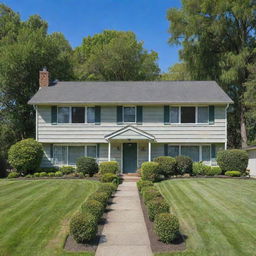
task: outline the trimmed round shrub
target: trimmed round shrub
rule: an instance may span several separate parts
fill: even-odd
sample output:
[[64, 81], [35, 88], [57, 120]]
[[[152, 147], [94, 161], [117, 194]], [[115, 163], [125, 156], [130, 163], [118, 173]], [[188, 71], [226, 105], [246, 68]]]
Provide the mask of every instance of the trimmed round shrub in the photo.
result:
[[142, 180], [146, 180], [154, 182], [157, 181], [158, 177], [158, 170], [159, 164], [155, 162], [143, 162], [141, 168], [141, 176]]
[[76, 242], [81, 243], [89, 242], [89, 241], [93, 240], [96, 236], [98, 227], [96, 217], [91, 214], [87, 212], [81, 213], [79, 212], [73, 216], [70, 222], [70, 232]]
[[8, 161], [12, 167], [14, 167], [17, 171], [17, 172], [26, 174], [38, 169], [42, 160], [43, 154], [43, 149], [42, 144], [33, 139], [26, 139], [21, 141], [20, 141], [13, 145], [11, 147], [8, 152]]
[[209, 176], [220, 175], [221, 175], [222, 171], [221, 171], [220, 167], [214, 166], [215, 167], [206, 166], [208, 167], [205, 171], [205, 175]]
[[232, 150], [227, 150], [219, 151], [217, 154], [217, 163], [221, 169], [224, 173], [228, 171], [240, 171], [241, 173], [245, 172], [248, 165], [248, 153], [244, 150], [234, 149], [230, 149]]
[[137, 183], [137, 187], [139, 191], [143, 190], [141, 189], [145, 187], [150, 187], [154, 186], [153, 182], [152, 181], [148, 181], [140, 179]]
[[156, 198], [158, 199], [154, 199], [149, 201], [148, 200], [147, 207], [149, 218], [152, 221], [154, 221], [156, 215], [162, 213], [169, 213], [169, 204], [165, 201], [167, 200]]
[[179, 222], [176, 216], [169, 213], [161, 213], [157, 215], [156, 215], [154, 223], [154, 229], [157, 235], [162, 242], [166, 243], [170, 243], [176, 239], [178, 237], [179, 233]]
[[165, 176], [165, 177], [169, 177], [175, 175], [176, 171], [176, 162], [175, 158], [168, 156], [161, 156], [156, 158], [155, 157], [154, 162], [160, 163], [159, 164], [158, 168], [159, 170], [159, 174], [161, 174]]
[[76, 163], [77, 168], [77, 172], [81, 172], [85, 174], [87, 174], [91, 177], [96, 173], [98, 172], [98, 165], [95, 159], [90, 157], [79, 157]]
[[106, 162], [101, 162], [99, 166], [100, 172], [102, 175], [105, 174], [109, 173], [114, 174], [118, 174], [119, 172], [119, 166], [117, 161], [110, 161]]
[[18, 172], [14, 171], [12, 173], [11, 171], [8, 175], [8, 179], [12, 178], [16, 178], [20, 176], [20, 174]]
[[104, 206], [104, 208], [107, 204], [109, 198], [109, 194], [105, 192], [95, 192], [89, 196], [89, 200], [95, 200], [103, 204]]
[[196, 176], [199, 175], [204, 175], [205, 173], [205, 165], [201, 162], [194, 162], [192, 166], [192, 174]]
[[144, 191], [143, 190], [142, 196], [145, 203], [146, 204], [151, 200], [156, 198], [160, 199], [158, 198], [163, 198], [161, 194], [158, 190], [152, 189], [151, 190], [149, 189]]
[[239, 171], [229, 171], [225, 172], [226, 177], [227, 176], [234, 177], [240, 177], [241, 176], [241, 172]]
[[37, 172], [32, 175], [35, 177], [40, 177], [40, 173], [38, 172]]
[[178, 156], [174, 159], [176, 159], [176, 168], [177, 174], [184, 175], [182, 174], [189, 173], [187, 174], [192, 174], [193, 164], [193, 162], [191, 158], [187, 156]]
[[76, 169], [72, 166], [62, 166], [59, 170], [65, 175], [67, 175], [74, 172], [75, 170]]
[[44, 177], [48, 176], [46, 172], [41, 172], [40, 174], [39, 172], [39, 177]]
[[98, 192], [105, 192], [109, 194], [109, 198], [111, 196], [114, 191], [116, 191], [117, 187], [115, 184], [111, 183], [103, 183], [99, 188], [97, 191]]
[[55, 173], [53, 172], [49, 172], [48, 175], [48, 177], [54, 177], [55, 175]]
[[64, 174], [60, 171], [56, 171], [58, 172], [55, 172], [55, 177], [62, 177], [63, 175]]
[[94, 200], [87, 200], [83, 205], [82, 203], [81, 209], [82, 207], [82, 212], [87, 212], [91, 214], [96, 217], [97, 220], [101, 220], [100, 219], [104, 211], [104, 206], [101, 202]]
[[108, 183], [112, 182], [113, 183], [118, 184], [120, 183], [120, 179], [118, 175], [110, 173], [106, 173], [102, 175], [101, 174], [100, 181], [104, 183]]
[[28, 178], [33, 178], [33, 175], [31, 174], [29, 174], [24, 177]]

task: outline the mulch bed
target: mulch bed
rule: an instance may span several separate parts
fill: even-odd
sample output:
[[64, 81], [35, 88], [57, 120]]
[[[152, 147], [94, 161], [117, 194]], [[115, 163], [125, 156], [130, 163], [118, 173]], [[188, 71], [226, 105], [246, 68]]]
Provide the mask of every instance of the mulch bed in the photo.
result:
[[107, 208], [106, 208], [98, 225], [98, 231], [95, 239], [89, 243], [83, 244], [77, 243], [70, 234], [68, 236], [65, 243], [64, 248], [65, 251], [76, 252], [85, 252], [83, 251], [92, 252], [96, 252], [96, 250], [98, 246], [103, 229], [104, 225], [107, 221], [107, 215], [109, 211], [109, 205], [112, 205], [113, 195], [112, 198], [109, 200]]
[[182, 235], [181, 235], [174, 241], [170, 244], [167, 244], [160, 241], [154, 231], [153, 226], [153, 222], [150, 221], [148, 215], [146, 206], [145, 206], [142, 198], [140, 194], [140, 201], [147, 229], [150, 241], [151, 249], [153, 253], [173, 252], [176, 251], [182, 251], [186, 249], [185, 242], [186, 237]]

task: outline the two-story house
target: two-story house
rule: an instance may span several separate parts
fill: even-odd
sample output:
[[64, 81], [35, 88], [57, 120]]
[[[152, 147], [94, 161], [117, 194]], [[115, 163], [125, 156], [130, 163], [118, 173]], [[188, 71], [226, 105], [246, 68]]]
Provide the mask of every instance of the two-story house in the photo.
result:
[[152, 161], [155, 157], [167, 155], [171, 156], [184, 155], [190, 156], [195, 161], [202, 161], [210, 165], [216, 165], [215, 157], [218, 150], [226, 148], [227, 142], [227, 107], [232, 101], [218, 85], [215, 81], [159, 81], [127, 82], [60, 82], [50, 85], [48, 71], [44, 70], [40, 72], [40, 88], [28, 103], [35, 106], [36, 112], [36, 139], [43, 144], [45, 154], [41, 166], [62, 165], [75, 165], [77, 157], [86, 156], [97, 158], [97, 162], [115, 160], [119, 162], [122, 173], [133, 172], [140, 168], [142, 161]]

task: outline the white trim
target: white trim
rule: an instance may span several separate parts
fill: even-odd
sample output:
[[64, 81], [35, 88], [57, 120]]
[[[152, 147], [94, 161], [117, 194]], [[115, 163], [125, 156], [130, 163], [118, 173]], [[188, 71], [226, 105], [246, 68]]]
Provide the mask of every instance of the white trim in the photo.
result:
[[151, 162], [151, 143], [149, 140], [148, 145], [148, 161]]
[[137, 159], [136, 164], [136, 171], [135, 174], [137, 171], [139, 166], [138, 162], [139, 164], [139, 143], [135, 142], [136, 144], [136, 151], [137, 149], [136, 155]]
[[38, 140], [38, 108], [39, 107], [35, 106], [36, 114], [36, 135], [35, 133], [36, 137], [36, 140]]
[[111, 161], [111, 142], [108, 142], [108, 161]]
[[123, 143], [119, 143], [121, 144], [120, 148], [121, 152], [121, 170], [120, 170], [123, 175]]
[[229, 106], [229, 105], [228, 103], [225, 109], [225, 144], [224, 149], [227, 150], [227, 110]]

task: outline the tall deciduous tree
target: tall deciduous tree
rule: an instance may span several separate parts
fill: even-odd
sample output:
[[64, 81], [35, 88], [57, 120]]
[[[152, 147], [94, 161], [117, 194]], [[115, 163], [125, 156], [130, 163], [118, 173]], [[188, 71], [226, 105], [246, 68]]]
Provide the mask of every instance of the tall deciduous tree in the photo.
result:
[[210, 0], [182, 0], [182, 8], [178, 9], [170, 9], [168, 12], [168, 20], [171, 22], [169, 30], [171, 34], [169, 43], [173, 44], [181, 43], [183, 48], [180, 52], [181, 59], [188, 63], [188, 68], [193, 79], [200, 80], [212, 79], [217, 81], [231, 96], [235, 102], [235, 110], [232, 117], [233, 122], [230, 122], [229, 131], [234, 133], [230, 141], [231, 146], [238, 146], [236, 138], [240, 136], [242, 146], [246, 146], [247, 142], [246, 121], [245, 115], [246, 111], [246, 106], [244, 96], [247, 89], [245, 83], [249, 78], [250, 71], [249, 69], [254, 60], [256, 52], [256, 42], [255, 38], [256, 26], [256, 2], [253, 0], [218, 0], [214, 1]]
[[117, 81], [139, 80], [153, 80], [157, 78], [159, 73], [159, 68], [157, 64], [158, 55], [155, 51], [149, 52], [143, 48], [143, 42], [138, 42], [134, 33], [133, 32], [111, 31], [107, 30], [92, 37], [89, 36], [83, 39], [82, 45], [76, 48], [74, 52], [74, 64], [76, 77], [80, 80], [113, 80]]
[[170, 67], [168, 71], [168, 72], [161, 74], [160, 78], [162, 79], [160, 80], [167, 80], [180, 81], [191, 80], [192, 78], [187, 67], [187, 64], [183, 62], [181, 63], [177, 63]]

